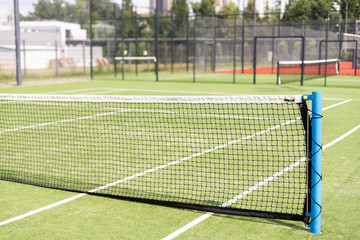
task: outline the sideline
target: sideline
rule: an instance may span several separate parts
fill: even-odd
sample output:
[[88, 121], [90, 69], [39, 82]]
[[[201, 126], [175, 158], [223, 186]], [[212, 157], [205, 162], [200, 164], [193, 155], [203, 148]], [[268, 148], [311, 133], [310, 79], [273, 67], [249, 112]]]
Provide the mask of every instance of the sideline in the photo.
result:
[[[100, 187], [96, 189], [91, 190], [88, 192], [95, 192], [101, 189], [103, 189], [114, 185], [134, 178], [166, 167], [189, 159], [206, 153], [211, 152], [220, 148], [223, 148], [232, 144], [251, 138], [272, 130], [276, 129], [280, 127], [291, 123], [297, 119], [295, 119], [284, 123], [270, 128], [239, 139], [233, 141], [204, 151], [199, 153], [197, 153], [182, 159], [156, 167], [152, 169], [149, 169], [141, 173], [136, 174], [106, 185]], [[82, 193], [49, 205], [29, 212], [7, 220], [0, 222], [0, 226], [25, 218], [32, 215], [43, 211], [60, 205], [71, 201], [84, 196], [89, 195], [86, 193]], [[349, 102], [351, 100], [347, 100], [342, 102], [335, 104], [323, 109], [323, 111], [339, 105]], [[339, 141], [342, 139], [338, 140]]]
[[[203, 215], [189, 223], [183, 227], [177, 230], [161, 240], [170, 240], [175, 238], [184, 232], [188, 230], [196, 225], [201, 222], [205, 220], [213, 214], [212, 212], [208, 212]], [[265, 180], [255, 185], [251, 188], [239, 195], [241, 197], [237, 197], [229, 201], [233, 201], [230, 203], [233, 203], [238, 200], [247, 195], [249, 191], [250, 192], [253, 191], [253, 188], [258, 188], [258, 187], [262, 182], [263, 184], [262, 185], [270, 181], [267, 180], [271, 178], [270, 182], [273, 178], [272, 177], [276, 175], [281, 175], [285, 169], [284, 169]], [[346, 133], [329, 143], [324, 146], [323, 147], [323, 151], [329, 147], [342, 140], [360, 128], [360, 124]], [[299, 161], [294, 164], [299, 163], [302, 159], [299, 160]], [[226, 206], [230, 205], [226, 203], [227, 204]], [[291, 165], [292, 166], [295, 164]]]

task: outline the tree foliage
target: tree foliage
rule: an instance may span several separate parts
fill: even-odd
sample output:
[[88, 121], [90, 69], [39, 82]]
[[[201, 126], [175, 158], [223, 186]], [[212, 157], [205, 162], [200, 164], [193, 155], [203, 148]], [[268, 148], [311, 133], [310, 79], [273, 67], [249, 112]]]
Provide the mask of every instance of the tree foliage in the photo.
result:
[[233, 1], [231, 1], [226, 5], [225, 5], [223, 9], [220, 12], [220, 14], [229, 15], [233, 15], [239, 12], [239, 8], [237, 7]]
[[279, 22], [279, 11], [275, 11], [274, 9], [270, 9], [268, 5], [266, 5], [265, 10], [264, 16], [263, 16], [259, 22], [263, 23], [276, 24]]
[[288, 21], [307, 20], [317, 20], [326, 19], [327, 15], [327, 11], [333, 10], [332, 9], [332, 1], [330, 0], [293, 0], [288, 3], [285, 8], [285, 11], [283, 19]]
[[172, 8], [171, 6], [171, 11], [175, 12], [177, 14], [185, 14], [189, 13], [189, 9], [188, 5], [187, 0], [174, 0], [173, 3]]
[[[348, 19], [360, 18], [360, 0], [344, 0], [342, 1], [341, 2], [341, 9], [345, 11], [343, 11], [341, 12], [343, 20], [346, 16], [346, 9], [350, 9], [353, 11], [348, 11]], [[340, 1], [338, 0], [336, 0], [337, 3], [340, 4]], [[355, 11], [356, 10], [358, 11]]]
[[72, 4], [68, 3], [63, 0], [38, 0], [38, 3], [33, 4], [34, 8], [34, 11], [29, 13], [28, 20], [36, 20], [47, 19], [63, 21], [68, 22], [73, 22], [79, 19], [83, 20], [85, 14], [87, 17], [87, 13], [84, 8], [80, 8], [77, 4]]
[[[253, 1], [255, 0], [249, 0], [247, 6], [244, 10], [245, 17], [245, 21], [250, 22], [254, 21], [253, 20], [254, 9], [253, 6], [254, 2]], [[261, 19], [259, 15], [258, 11], [255, 11], [256, 16], [256, 20], [258, 23]]]
[[178, 36], [176, 35], [182, 36], [185, 34], [187, 21], [189, 10], [187, 0], [174, 0], [171, 10], [173, 13], [172, 18], [172, 24], [173, 30], [171, 34], [174, 37]]
[[201, 0], [201, 2], [195, 2], [191, 3], [192, 8], [193, 12], [197, 15], [212, 15], [216, 13], [215, 10], [215, 5], [216, 1], [214, 0]]

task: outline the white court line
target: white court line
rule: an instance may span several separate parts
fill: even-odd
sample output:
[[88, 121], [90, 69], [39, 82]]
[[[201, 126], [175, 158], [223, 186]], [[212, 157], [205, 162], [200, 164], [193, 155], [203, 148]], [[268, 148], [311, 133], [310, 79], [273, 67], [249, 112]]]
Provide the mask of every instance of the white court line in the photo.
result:
[[[139, 89], [119, 88], [88, 88], [84, 89], [68, 90], [51, 92], [41, 93], [42, 94], [56, 94], [67, 93], [86, 92], [90, 92], [96, 94], [107, 93], [124, 92], [128, 91], [141, 92], [154, 92], [175, 93], [196, 94], [229, 94], [233, 95], [235, 94], [234, 93], [214, 92], [191, 91], [173, 90], [163, 90]], [[236, 94], [234, 95], [239, 95], [240, 94]]]
[[[201, 78], [206, 78], [211, 79], [215, 78], [215, 79], [219, 77], [219, 75], [224, 76], [228, 75], [230, 77], [234, 74], [230, 73], [217, 73], [213, 74], [207, 73], [197, 73], [196, 79]], [[160, 75], [159, 81], [160, 80], [161, 82], [161, 80], [165, 81], [170, 80], [182, 79], [183, 80], [192, 80], [194, 75], [190, 74], [186, 76], [170, 77], [165, 77]], [[131, 78], [131, 77], [127, 80], [137, 79], [135, 78]], [[147, 81], [149, 82], [151, 82], [152, 81]], [[146, 81], [148, 80], [144, 80]]]
[[325, 145], [324, 145], [322, 149], [324, 150], [338, 142], [342, 140], [346, 137], [353, 133], [360, 128], [360, 125], [359, 125], [355, 127], [346, 133], [336, 139]]
[[110, 91], [111, 90], [118, 91], [116, 90], [123, 91], [127, 91], [144, 92], [156, 92], [173, 93], [184, 93], [201, 94], [234, 94], [232, 93], [214, 92], [209, 92], [195, 91], [191, 91], [173, 90], [160, 90], [142, 89], [132, 89], [127, 88], [123, 89], [106, 89]]
[[[290, 170], [306, 160], [305, 156], [295, 163], [284, 169], [275, 174], [250, 188], [234, 198], [225, 203], [220, 206], [222, 207], [226, 207], [237, 201], [250, 193], [255, 190], [269, 182], [279, 176], [286, 172], [290, 171]], [[172, 233], [166, 237], [161, 240], [170, 240], [175, 238], [184, 232], [188, 230], [196, 225], [201, 222], [205, 220], [209, 217], [215, 213], [209, 212], [207, 212], [198, 218]], [[324, 146], [323, 147], [323, 151], [324, 150], [338, 142], [342, 140], [360, 128], [360, 124], [346, 133], [329, 143]]]
[[256, 190], [262, 186], [266, 184], [276, 178], [289, 171], [299, 165], [303, 162], [306, 161], [306, 157], [301, 158], [301, 159], [287, 167], [271, 176], [264, 180], [260, 182], [255, 185], [237, 196], [219, 206], [222, 207], [227, 207], [234, 203], [245, 196]]
[[[83, 89], [68, 90], [51, 92], [41, 93], [38, 94], [53, 94], [70, 93], [83, 92], [87, 92], [87, 94], [95, 94], [95, 95], [107, 93], [126, 92], [126, 91], [143, 92], [155, 92], [174, 93], [195, 94], [211, 94], [218, 95], [216, 94], [235, 95], [241, 95], [239, 94], [234, 93], [214, 92], [190, 91], [172, 90], [161, 90], [141, 89], [140, 89], [118, 88], [87, 88]], [[355, 99], [335, 98], [323, 98], [323, 100], [347, 100], [360, 101], [360, 99]]]
[[348, 99], [342, 98], [323, 98], [323, 100], [346, 100]]
[[[222, 145], [217, 146], [211, 149], [206, 150], [192, 155], [172, 162], [162, 165], [156, 167], [133, 175], [105, 185], [91, 190], [90, 189], [89, 193], [93, 193], [97, 191], [102, 190], [115, 185], [135, 178], [167, 167], [187, 160], [196, 157], [228, 146], [251, 138], [287, 125], [300, 119], [301, 118], [299, 118], [292, 120], [286, 122], [258, 132], [248, 136], [232, 141]], [[47, 206], [42, 208], [41, 208], [19, 216], [0, 222], [0, 226], [19, 220], [50, 208], [52, 208]], [[55, 203], [51, 205], [54, 207], [62, 204], [81, 197], [87, 195], [86, 193], [82, 193], [75, 196], [71, 198], [71, 200], [66, 199]], [[21, 129], [10, 129], [13, 131]], [[10, 131], [9, 129], [4, 131]]]
[[323, 100], [337, 100], [342, 101], [347, 100], [356, 101], [360, 101], [360, 99], [356, 99], [352, 98], [353, 99], [341, 98], [323, 98]]
[[38, 124], [27, 126], [20, 127], [12, 129], [1, 130], [0, 133], [15, 131], [32, 128], [44, 126], [52, 125], [60, 123], [64, 123], [69, 122], [80, 120], [89, 119], [97, 117], [99, 117], [111, 115], [123, 112], [131, 111], [131, 109], [124, 109], [126, 110], [122, 110], [114, 112], [103, 113], [94, 115], [86, 116], [70, 119], [61, 120], [52, 122]]
[[344, 101], [343, 101], [339, 103], [326, 107], [322, 109], [324, 111], [332, 108], [343, 104], [349, 102], [353, 100], [349, 99]]
[[[280, 121], [287, 121], [288, 119], [263, 118], [262, 118], [246, 116], [228, 115], [210, 114], [205, 114], [186, 112], [165, 111], [161, 110], [138, 109], [133, 108], [133, 109], [120, 108], [112, 107], [101, 107], [89, 105], [66, 104], [62, 103], [50, 102], [37, 102], [31, 101], [29, 102], [22, 102], [20, 103], [38, 105], [52, 106], [56, 106], [73, 107], [94, 109], [115, 110], [129, 111], [144, 112], [165, 113], [171, 114], [186, 115], [198, 116], [209, 117], [228, 118], [237, 119], [258, 120]], [[6, 103], [19, 103], [19, 101], [6, 101]], [[60, 123], [65, 121], [67, 120], [65, 120], [58, 122], [53, 122], [56, 123]], [[35, 127], [38, 126], [42, 126], [40, 125], [35, 125]], [[81, 118], [79, 119], [74, 119], [77, 120], [81, 120]], [[50, 124], [46, 124], [44, 125], [48, 125]]]
[[329, 81], [340, 82], [355, 82], [359, 83], [360, 81], [358, 80], [354, 80], [348, 79], [350, 80], [343, 80], [345, 79], [340, 80], [336, 79], [328, 78]]
[[42, 93], [44, 94], [48, 94], [63, 93], [73, 93], [80, 92], [95, 91], [104, 89], [102, 88], [85, 88], [83, 89], [67, 90], [60, 91], [50, 92]]
[[82, 193], [72, 197], [59, 201], [44, 207], [37, 209], [10, 219], [0, 222], [0, 226], [16, 221], [35, 214], [43, 211], [60, 205], [66, 203], [84, 196], [84, 195], [88, 195], [86, 193]]
[[[121, 182], [127, 181], [136, 177], [141, 176], [150, 172], [156, 171], [156, 170], [164, 168], [168, 166], [173, 165], [178, 163], [189, 159], [206, 153], [211, 152], [217, 149], [223, 148], [232, 144], [251, 138], [262, 134], [269, 131], [276, 129], [280, 127], [291, 123], [301, 118], [297, 119], [291, 120], [279, 125], [274, 126], [270, 128], [256, 133], [240, 139], [218, 146], [214, 148], [203, 151], [204, 152], [197, 153], [182, 159], [166, 164], [156, 167], [152, 169], [149, 169], [145, 171], [114, 182], [89, 191], [90, 192], [95, 192], [102, 189], [112, 186]], [[45, 210], [49, 209], [47, 205], [46, 207], [41, 208], [33, 211], [13, 218], [0, 222], [0, 226], [19, 220], [37, 213]], [[52, 204], [54, 207], [81, 197], [86, 195], [88, 194], [83, 193], [75, 196], [71, 198], [71, 200], [66, 199], [56, 203]]]

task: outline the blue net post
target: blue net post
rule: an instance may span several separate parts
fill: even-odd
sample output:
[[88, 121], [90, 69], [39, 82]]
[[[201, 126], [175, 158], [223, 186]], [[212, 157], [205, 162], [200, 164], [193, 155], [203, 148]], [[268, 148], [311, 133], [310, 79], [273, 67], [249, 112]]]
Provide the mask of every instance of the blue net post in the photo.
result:
[[322, 92], [317, 91], [312, 93], [312, 95], [304, 95], [303, 98], [305, 100], [312, 100], [312, 114], [311, 121], [312, 125], [311, 138], [311, 154], [310, 152], [311, 160], [311, 185], [309, 190], [310, 198], [310, 203], [311, 211], [308, 215], [310, 218], [310, 222], [309, 226], [312, 233], [317, 234], [321, 234], [321, 198], [322, 164]]
[[311, 191], [311, 212], [310, 216], [311, 220], [310, 227], [312, 233], [319, 234], [321, 233], [320, 229], [321, 225], [321, 195], [322, 159], [322, 92], [317, 91], [312, 93], [312, 136], [311, 147], [312, 151], [311, 156]]

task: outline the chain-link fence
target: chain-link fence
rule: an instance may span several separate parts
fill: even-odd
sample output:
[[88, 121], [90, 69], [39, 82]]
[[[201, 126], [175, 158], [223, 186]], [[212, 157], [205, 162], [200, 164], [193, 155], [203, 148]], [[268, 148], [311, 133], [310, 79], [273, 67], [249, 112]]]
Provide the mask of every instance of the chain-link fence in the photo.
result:
[[[21, 73], [23, 81], [66, 78], [72, 77], [79, 78], [88, 78], [90, 71], [90, 44], [87, 33], [86, 26], [80, 26], [80, 24], [64, 22], [48, 19], [50, 20], [26, 21], [24, 20], [20, 21], [20, 39], [18, 39], [20, 44], [20, 53]], [[15, 25], [13, 10], [5, 16], [0, 16], [1, 21], [0, 28], [0, 83], [16, 83], [16, 68]], [[101, 48], [99, 48], [97, 56], [102, 56]], [[20, 11], [22, 6], [20, 4]]]
[[[293, 60], [301, 60], [301, 51], [304, 50], [304, 60], [315, 60], [327, 58], [338, 58], [343, 62], [352, 62], [352, 72], [355, 66], [354, 59], [357, 54], [355, 48], [345, 48], [341, 38], [345, 32], [356, 33], [356, 28], [359, 24], [355, 19], [339, 20], [335, 12], [322, 12], [327, 16], [327, 20], [313, 20], [285, 21], [279, 13], [268, 14], [254, 24], [252, 14], [241, 13], [232, 15], [225, 15], [197, 16], [189, 14], [169, 12], [165, 15], [155, 13], [148, 16], [138, 16], [125, 7], [118, 6], [113, 8], [112, 15], [105, 19], [94, 19], [92, 27], [94, 32], [92, 41], [94, 45], [102, 48], [104, 54], [107, 50], [108, 68], [94, 67], [94, 77], [102, 77], [107, 72], [112, 74], [111, 70], [115, 67], [115, 77], [124, 79], [132, 79], [133, 75], [145, 74], [155, 72], [152, 79], [162, 81], [178, 78], [170, 77], [169, 73], [189, 73], [188, 81], [203, 81], [204, 76], [201, 76], [197, 73], [215, 73], [222, 74], [221, 79], [231, 82], [241, 81], [242, 76], [235, 76], [239, 73], [254, 73], [254, 57], [256, 57], [256, 67], [261, 69], [259, 73], [276, 74], [276, 61]], [[109, 29], [106, 36], [97, 32]], [[259, 38], [255, 48], [254, 44], [255, 36]], [[299, 37], [304, 38], [304, 46], [302, 46]], [[149, 55], [155, 58], [157, 62], [148, 59]], [[98, 64], [99, 59], [93, 59], [93, 63]], [[338, 40], [339, 45], [332, 42]], [[217, 78], [208, 75], [208, 78]], [[260, 39], [259, 37], [270, 37]], [[122, 73], [120, 77], [118, 73]]]
[[[258, 73], [275, 74], [277, 61], [290, 60], [301, 60], [300, 50], [304, 49], [304, 60], [315, 60], [328, 58], [338, 58], [343, 62], [352, 62], [341, 66], [349, 67], [349, 75], [354, 75], [355, 61], [360, 56], [355, 47], [350, 47], [349, 42], [344, 41], [344, 33], [360, 34], [360, 12], [352, 10], [354, 18], [340, 19], [338, 12], [324, 11], [318, 13], [325, 16], [325, 20], [311, 20], [314, 12], [302, 13], [303, 19], [295, 21], [287, 21], [288, 16], [281, 13], [266, 13], [262, 16], [257, 15], [254, 23], [253, 14], [240, 13], [229, 15], [196, 16], [192, 14], [173, 12], [162, 14], [150, 13], [145, 16], [137, 13], [133, 7], [107, 2], [91, 1], [87, 6], [89, 13], [89, 22], [82, 25], [52, 21], [30, 22], [21, 22], [21, 56], [22, 74], [25, 79], [88, 76], [92, 78], [104, 78], [131, 79], [136, 76], [159, 81], [173, 80], [204, 81], [211, 79], [221, 79], [228, 82], [240, 82], [244, 78], [240, 73], [254, 73], [254, 57]], [[13, 29], [9, 25], [7, 30], [1, 29], [2, 37], [0, 41], [0, 82], [15, 81], [15, 54]], [[301, 41], [295, 37], [304, 37], [304, 47], [301, 46]], [[255, 48], [254, 41], [256, 36], [258, 40]], [[214, 73], [205, 75], [200, 73]], [[170, 73], [182, 73], [176, 75]]]

